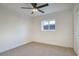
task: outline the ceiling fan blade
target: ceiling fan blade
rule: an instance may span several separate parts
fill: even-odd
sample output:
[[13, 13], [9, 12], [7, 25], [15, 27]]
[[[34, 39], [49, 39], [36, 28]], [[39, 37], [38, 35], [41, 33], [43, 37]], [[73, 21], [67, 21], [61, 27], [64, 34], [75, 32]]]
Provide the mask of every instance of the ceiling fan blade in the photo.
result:
[[20, 7], [23, 9], [32, 9], [34, 8], [26, 7]]
[[40, 8], [48, 6], [48, 4], [44, 4], [44, 5], [39, 6], [36, 8]]
[[44, 11], [38, 9], [39, 12], [44, 13]]

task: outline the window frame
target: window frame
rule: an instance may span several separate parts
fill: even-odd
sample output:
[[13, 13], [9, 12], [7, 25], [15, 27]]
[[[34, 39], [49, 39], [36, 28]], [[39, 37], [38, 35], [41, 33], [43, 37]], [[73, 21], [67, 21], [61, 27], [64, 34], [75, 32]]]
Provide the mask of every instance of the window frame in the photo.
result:
[[[41, 21], [41, 31], [49, 32], [53, 31], [52, 32], [56, 31], [56, 20], [54, 19], [52, 20], [45, 20]], [[46, 21], [49, 23], [51, 21], [55, 21], [55, 29], [51, 30], [51, 29], [46, 30], [45, 31], [44, 26], [43, 22]], [[49, 25], [49, 27], [50, 27], [50, 26]]]

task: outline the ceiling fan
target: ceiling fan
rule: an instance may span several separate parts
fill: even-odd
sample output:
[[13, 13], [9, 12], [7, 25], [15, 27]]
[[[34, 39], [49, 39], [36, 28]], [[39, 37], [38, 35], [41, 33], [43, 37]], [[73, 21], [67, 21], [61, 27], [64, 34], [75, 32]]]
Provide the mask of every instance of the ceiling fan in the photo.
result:
[[49, 5], [47, 3], [39, 6], [37, 6], [37, 3], [31, 3], [32, 7], [33, 8], [29, 7], [20, 7], [23, 9], [32, 9], [32, 13], [30, 14], [34, 14], [33, 13], [38, 11], [42, 13], [43, 13], [45, 12], [39, 9], [47, 6]]

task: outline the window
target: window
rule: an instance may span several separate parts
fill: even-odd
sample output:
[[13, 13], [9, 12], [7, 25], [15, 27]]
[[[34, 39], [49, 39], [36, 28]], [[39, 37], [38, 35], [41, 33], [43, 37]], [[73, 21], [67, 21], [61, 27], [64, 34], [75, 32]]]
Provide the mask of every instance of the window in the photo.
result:
[[52, 21], [46, 20], [44, 21], [41, 22], [42, 27], [41, 25], [42, 31], [55, 31], [55, 20], [50, 20]]

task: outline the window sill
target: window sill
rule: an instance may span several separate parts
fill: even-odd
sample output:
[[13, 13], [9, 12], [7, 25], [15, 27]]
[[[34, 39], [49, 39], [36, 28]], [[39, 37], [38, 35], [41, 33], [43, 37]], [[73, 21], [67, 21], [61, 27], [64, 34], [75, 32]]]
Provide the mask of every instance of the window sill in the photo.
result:
[[55, 30], [41, 30], [44, 32], [55, 32]]

